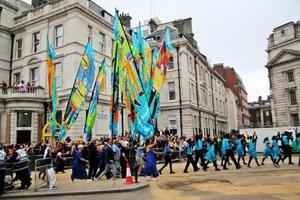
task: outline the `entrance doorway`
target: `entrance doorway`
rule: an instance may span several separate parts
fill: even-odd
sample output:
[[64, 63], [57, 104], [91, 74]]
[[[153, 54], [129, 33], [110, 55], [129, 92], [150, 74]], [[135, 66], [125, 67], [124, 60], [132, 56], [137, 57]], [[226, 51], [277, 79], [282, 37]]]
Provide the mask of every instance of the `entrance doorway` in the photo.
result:
[[30, 143], [31, 141], [31, 131], [29, 130], [18, 130], [17, 133], [17, 144], [19, 144]]

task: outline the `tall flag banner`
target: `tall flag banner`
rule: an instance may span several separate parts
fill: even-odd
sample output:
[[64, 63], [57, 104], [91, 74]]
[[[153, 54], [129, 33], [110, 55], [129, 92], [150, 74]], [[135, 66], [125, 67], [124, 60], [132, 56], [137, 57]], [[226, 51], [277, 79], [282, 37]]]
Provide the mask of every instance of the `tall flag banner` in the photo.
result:
[[94, 125], [97, 113], [97, 106], [98, 98], [100, 91], [104, 91], [105, 84], [106, 70], [106, 63], [104, 58], [101, 65], [99, 68], [98, 75], [97, 75], [94, 87], [92, 94], [91, 100], [89, 104], [87, 117], [86, 118], [84, 130], [84, 137], [85, 141], [89, 142], [90, 141], [92, 136], [91, 132]]
[[118, 118], [119, 94], [119, 63], [118, 56], [117, 51], [118, 53], [118, 47], [119, 43], [115, 41], [114, 48], [112, 63], [112, 69], [113, 67], [111, 74], [111, 86], [112, 92], [111, 96], [109, 122], [109, 127], [111, 131], [111, 135], [113, 136], [116, 136], [118, 132]]
[[66, 109], [60, 131], [58, 139], [60, 141], [63, 139], [74, 124], [82, 108], [82, 106], [86, 101], [89, 93], [92, 87], [94, 79], [94, 73], [95, 69], [94, 62], [95, 58], [94, 57], [94, 53], [91, 44], [88, 42], [86, 46], [85, 51], [82, 57], [73, 86], [71, 91]]
[[54, 64], [53, 62], [56, 56], [55, 53], [54, 49], [51, 44], [47, 36], [47, 55], [48, 75], [48, 92], [50, 100], [50, 104], [49, 108], [50, 114], [50, 131], [53, 139], [54, 138], [55, 138], [56, 132], [56, 128], [57, 120], [56, 122], [57, 105], [58, 105], [56, 85], [55, 70]]
[[127, 81], [129, 82], [128, 85], [130, 86], [129, 90], [127, 94], [129, 96], [131, 104], [133, 105], [134, 110], [136, 113], [136, 120], [137, 124], [136, 131], [147, 136], [148, 136], [151, 130], [151, 127], [148, 122], [150, 119], [150, 115], [147, 98], [144, 91], [140, 75], [138, 71], [138, 66], [135, 59], [134, 59], [132, 50], [130, 46], [126, 35], [123, 27], [119, 19], [117, 11], [116, 13], [113, 25], [113, 30], [115, 37], [116, 41], [119, 41], [120, 47], [120, 57], [117, 59], [120, 59], [120, 65], [125, 68], [128, 77]]
[[155, 90], [159, 93], [160, 93], [160, 90], [165, 81], [166, 77], [166, 71], [169, 64], [169, 60], [171, 56], [171, 52], [173, 51], [173, 47], [171, 42], [169, 30], [167, 28], [165, 35], [164, 41], [158, 53], [158, 57], [153, 70], [152, 74], [153, 86]]

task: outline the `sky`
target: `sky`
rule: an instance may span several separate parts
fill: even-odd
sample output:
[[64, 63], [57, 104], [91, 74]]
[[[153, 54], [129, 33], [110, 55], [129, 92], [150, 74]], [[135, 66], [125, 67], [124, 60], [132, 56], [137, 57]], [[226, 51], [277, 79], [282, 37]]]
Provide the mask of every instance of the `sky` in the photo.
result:
[[[267, 45], [267, 39], [274, 28], [291, 21], [295, 22], [300, 20], [300, 0], [183, 0], [92, 0], [112, 14], [113, 14], [116, 7], [120, 12], [129, 13], [132, 18], [132, 25], [136, 26], [139, 22], [143, 23], [143, 21], [152, 17], [157, 17], [163, 22], [171, 21], [176, 19], [192, 17], [193, 32], [198, 43], [199, 48], [202, 53], [206, 55], [211, 64], [222, 63], [226, 66], [234, 67], [236, 71], [241, 77], [248, 93], [248, 101], [255, 101], [261, 95], [265, 100], [269, 94], [269, 83], [267, 70], [265, 66], [267, 63], [267, 53], [265, 52]], [[24, 0], [29, 2], [32, 0]]]

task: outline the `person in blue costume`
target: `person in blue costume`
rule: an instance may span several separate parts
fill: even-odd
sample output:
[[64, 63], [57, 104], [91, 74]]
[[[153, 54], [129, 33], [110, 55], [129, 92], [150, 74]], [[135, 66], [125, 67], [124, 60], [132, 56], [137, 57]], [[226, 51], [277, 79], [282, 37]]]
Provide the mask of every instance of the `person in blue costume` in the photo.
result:
[[291, 134], [287, 131], [285, 131], [281, 139], [282, 141], [282, 145], [284, 157], [282, 158], [282, 162], [284, 162], [284, 161], [288, 156], [289, 162], [288, 164], [293, 165], [294, 163], [292, 161], [292, 150], [290, 145], [290, 141], [294, 139], [292, 138]]
[[146, 151], [146, 161], [144, 166], [140, 174], [140, 176], [153, 176], [153, 180], [156, 180], [159, 175], [156, 164], [155, 157], [156, 152], [152, 149], [157, 145], [157, 138], [158, 137], [154, 136], [154, 140], [153, 144], [152, 141], [150, 138], [146, 139], [145, 143]]
[[240, 134], [238, 134], [237, 137], [236, 141], [235, 141], [237, 146], [236, 150], [238, 157], [238, 163], [240, 166], [240, 159], [242, 159], [244, 165], [248, 165], [247, 164], [245, 161], [245, 153], [242, 138], [243, 140], [243, 136]]
[[207, 137], [206, 143], [207, 141], [207, 152], [205, 156], [206, 162], [203, 168], [204, 171], [207, 171], [208, 167], [209, 162], [210, 163], [214, 163], [213, 164], [215, 168], [215, 171], [220, 171], [219, 167], [218, 169], [216, 154], [215, 142], [216, 143], [214, 136], [212, 139], [208, 138]]
[[162, 170], [169, 164], [170, 170], [170, 174], [175, 174], [175, 173], [172, 168], [172, 158], [171, 160], [172, 154], [172, 149], [171, 149], [169, 144], [167, 140], [166, 143], [166, 145], [164, 149], [164, 157], [165, 163], [161, 168], [159, 171], [160, 174], [162, 174]]
[[187, 142], [186, 146], [187, 150], [187, 160], [186, 165], [184, 169], [184, 173], [188, 173], [188, 168], [191, 163], [193, 167], [194, 168], [194, 172], [198, 171], [199, 169], [196, 165], [195, 161], [194, 163], [193, 154], [193, 149], [194, 145], [192, 140], [190, 139], [188, 139]]
[[255, 131], [253, 135], [254, 136], [249, 136], [248, 147], [249, 154], [250, 158], [248, 162], [248, 165], [246, 165], [250, 168], [251, 168], [250, 164], [251, 164], [252, 159], [255, 159], [257, 166], [262, 166], [258, 163], [257, 156], [256, 147], [257, 137]]
[[203, 146], [203, 139], [202, 141], [203, 137], [201, 132], [200, 134], [195, 136], [195, 163], [197, 165], [200, 157], [200, 162], [201, 160], [200, 166], [202, 166], [203, 167], [205, 163], [204, 155]]
[[225, 134], [224, 139], [225, 137], [225, 142], [227, 142], [226, 147], [226, 157], [225, 162], [223, 166], [223, 170], [227, 170], [228, 168], [225, 166], [228, 164], [229, 160], [230, 157], [233, 162], [234, 162], [236, 169], [240, 169], [241, 167], [237, 162], [234, 155], [233, 147], [234, 141], [233, 137], [231, 137], [231, 139], [229, 134]]
[[272, 139], [272, 151], [273, 163], [275, 167], [279, 167], [279, 161], [280, 161], [282, 156], [281, 155], [278, 141], [278, 137], [277, 136], [273, 136]]
[[90, 162], [86, 159], [84, 159], [82, 153], [84, 149], [84, 145], [80, 144], [79, 146], [78, 144], [78, 151], [76, 151], [76, 148], [74, 144], [72, 147], [72, 149], [73, 163], [71, 178], [73, 182], [74, 180], [75, 179], [87, 179], [87, 173], [85, 168], [85, 164]]
[[227, 143], [228, 145], [227, 139], [223, 136], [222, 140], [221, 141], [221, 146], [220, 150], [221, 154], [221, 166], [225, 165], [224, 164], [224, 162], [226, 157], [226, 153]]
[[[266, 137], [263, 142], [265, 145], [264, 151], [263, 154], [263, 158], [261, 164], [261, 165], [265, 165], [264, 164], [265, 159], [269, 157], [270, 155], [272, 162], [274, 162], [272, 152], [272, 144], [269, 139], [270, 138]], [[275, 164], [277, 163], [272, 163]]]
[[299, 132], [296, 136], [297, 150], [297, 151], [299, 155], [299, 160], [298, 163], [299, 161], [298, 165], [300, 166], [300, 134]]

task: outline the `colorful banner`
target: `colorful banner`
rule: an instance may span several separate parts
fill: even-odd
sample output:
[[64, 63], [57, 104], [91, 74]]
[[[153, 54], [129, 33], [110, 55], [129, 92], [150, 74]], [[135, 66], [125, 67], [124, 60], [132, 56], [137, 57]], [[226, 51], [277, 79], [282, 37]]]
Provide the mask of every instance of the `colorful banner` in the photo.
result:
[[118, 118], [119, 112], [118, 114], [119, 98], [119, 63], [118, 56], [117, 51], [118, 53], [118, 47], [119, 43], [117, 41], [115, 44], [113, 55], [112, 65], [111, 80], [111, 86], [112, 92], [111, 96], [109, 122], [109, 129], [111, 130], [112, 136], [116, 136], [118, 133]]
[[94, 62], [94, 53], [90, 43], [87, 43], [84, 53], [80, 62], [79, 68], [75, 79], [73, 87], [71, 91], [69, 99], [63, 119], [63, 122], [61, 126], [59, 137], [59, 142], [63, 139], [74, 124], [82, 108], [82, 106], [85, 102], [92, 87], [94, 79], [94, 73], [95, 69]]
[[47, 37], [47, 54], [48, 74], [48, 92], [50, 100], [49, 108], [50, 114], [50, 131], [53, 139], [54, 137], [55, 139], [56, 131], [56, 126], [57, 122], [56, 119], [57, 107], [58, 103], [57, 96], [56, 84], [55, 69], [54, 64], [53, 62], [55, 58], [55, 51]]
[[148, 122], [150, 118], [150, 114], [148, 105], [147, 100], [140, 75], [138, 72], [138, 66], [136, 60], [134, 59], [131, 47], [128, 42], [128, 40], [118, 16], [117, 11], [114, 20], [113, 28], [115, 39], [120, 45], [120, 49], [118, 52], [119, 57], [115, 57], [120, 60], [120, 65], [126, 69], [122, 69], [127, 75], [128, 86], [130, 86], [127, 96], [130, 98], [131, 105], [133, 105], [134, 110], [136, 113], [136, 118], [137, 124], [136, 131], [143, 135], [148, 136], [150, 132], [151, 128]]
[[92, 132], [91, 132], [94, 125], [97, 113], [97, 108], [98, 98], [100, 91], [104, 91], [105, 84], [106, 70], [106, 63], [104, 58], [101, 65], [99, 68], [98, 74], [95, 83], [94, 88], [92, 94], [91, 100], [89, 104], [87, 117], [86, 118], [84, 130], [84, 137], [85, 141], [89, 142], [90, 141], [92, 136]]

